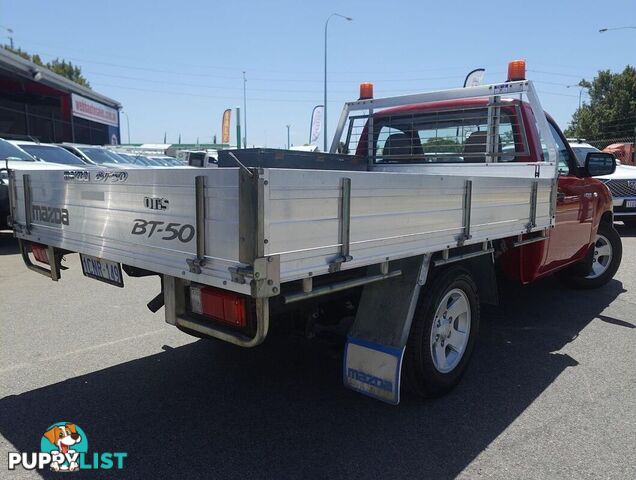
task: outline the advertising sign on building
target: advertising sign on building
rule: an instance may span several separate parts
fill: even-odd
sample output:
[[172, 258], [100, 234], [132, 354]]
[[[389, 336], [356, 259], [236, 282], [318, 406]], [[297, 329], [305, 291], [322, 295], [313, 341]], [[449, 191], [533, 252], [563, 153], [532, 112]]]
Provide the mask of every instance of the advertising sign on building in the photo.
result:
[[73, 93], [71, 96], [72, 104], [72, 113], [74, 116], [100, 123], [117, 127], [118, 125], [118, 111], [113, 108], [92, 100]]

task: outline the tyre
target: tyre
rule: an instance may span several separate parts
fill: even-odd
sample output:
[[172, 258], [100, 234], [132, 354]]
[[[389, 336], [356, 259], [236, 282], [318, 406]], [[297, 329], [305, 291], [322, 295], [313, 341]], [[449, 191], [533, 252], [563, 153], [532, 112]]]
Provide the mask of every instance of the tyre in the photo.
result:
[[575, 288], [588, 289], [601, 287], [610, 281], [614, 276], [620, 265], [622, 257], [622, 244], [620, 236], [611, 223], [601, 223], [598, 230], [595, 243], [591, 269], [587, 272], [582, 272], [575, 269], [567, 270], [561, 278], [569, 285]]
[[452, 267], [441, 272], [427, 283], [431, 288], [424, 287], [414, 316], [406, 349], [403, 374], [406, 388], [413, 393], [422, 397], [436, 397], [448, 392], [459, 382], [470, 360], [479, 328], [480, 313], [477, 288], [470, 275], [463, 267]]
[[624, 224], [627, 228], [636, 228], [636, 217], [632, 217], [634, 218], [626, 218], [622, 219], [622, 220]]

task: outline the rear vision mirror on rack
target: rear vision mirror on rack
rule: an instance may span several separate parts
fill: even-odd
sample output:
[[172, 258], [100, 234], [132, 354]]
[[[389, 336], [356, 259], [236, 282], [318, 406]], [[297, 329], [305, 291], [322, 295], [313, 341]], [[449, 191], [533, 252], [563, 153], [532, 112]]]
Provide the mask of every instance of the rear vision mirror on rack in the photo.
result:
[[597, 177], [595, 176], [611, 175], [616, 169], [615, 157], [612, 154], [603, 152], [589, 152], [586, 157], [585, 164], [585, 169], [588, 176]]

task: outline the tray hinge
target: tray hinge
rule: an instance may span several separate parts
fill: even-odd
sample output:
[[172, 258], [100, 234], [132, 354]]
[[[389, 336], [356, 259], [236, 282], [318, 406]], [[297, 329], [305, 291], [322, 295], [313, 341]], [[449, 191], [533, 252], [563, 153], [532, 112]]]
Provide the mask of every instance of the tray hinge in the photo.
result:
[[472, 238], [471, 231], [471, 216], [472, 194], [472, 180], [466, 180], [465, 183], [463, 199], [463, 232], [459, 236], [457, 242], [458, 246], [463, 246], [466, 241]]
[[529, 234], [536, 226], [537, 203], [538, 191], [538, 180], [533, 180], [531, 185], [530, 200], [529, 221], [526, 225], [526, 230]]
[[205, 200], [205, 176], [195, 176], [195, 196], [196, 250], [196, 257], [186, 260], [190, 272], [192, 273], [201, 274], [201, 267], [205, 265], [206, 261], [205, 256], [205, 221], [206, 217]]
[[329, 273], [340, 271], [342, 263], [350, 261], [354, 258], [350, 255], [350, 234], [351, 208], [350, 204], [351, 200], [351, 179], [347, 177], [341, 178], [341, 197], [339, 217], [340, 223], [340, 253], [329, 265]]
[[31, 234], [32, 218], [32, 208], [31, 189], [30, 174], [24, 174], [23, 177], [24, 199], [25, 213], [25, 234]]

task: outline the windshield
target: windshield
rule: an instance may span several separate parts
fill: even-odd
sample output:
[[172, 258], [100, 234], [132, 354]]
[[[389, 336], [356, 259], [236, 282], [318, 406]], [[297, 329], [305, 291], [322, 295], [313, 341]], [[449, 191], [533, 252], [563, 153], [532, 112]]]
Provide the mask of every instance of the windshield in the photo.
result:
[[84, 165], [84, 163], [76, 156], [64, 149], [53, 145], [43, 145], [21, 144], [20, 147], [32, 155], [44, 161], [69, 165]]
[[593, 152], [599, 152], [600, 150], [596, 148], [591, 146], [587, 147], [580, 147], [571, 147], [574, 153], [577, 161], [577, 164], [581, 167], [585, 165], [585, 160], [588, 153]]
[[5, 141], [0, 139], [0, 160], [4, 160], [8, 158], [16, 159], [26, 161], [34, 161], [35, 159], [25, 152], [19, 148]]
[[101, 148], [91, 147], [82, 147], [77, 149], [79, 150], [84, 154], [92, 161], [98, 164], [113, 163], [126, 163], [123, 159], [116, 154], [107, 150]]
[[133, 154], [127, 153], [117, 153], [118, 155], [122, 157], [127, 161], [132, 164], [144, 166], [147, 166], [148, 164], [144, 159]]
[[165, 157], [151, 157], [161, 162], [165, 165], [167, 166], [171, 166], [178, 165], [178, 164], [173, 157], [163, 156]]
[[152, 158], [146, 157], [144, 157], [148, 164], [148, 165], [153, 166], [162, 166], [162, 164], [156, 160]]
[[170, 166], [170, 164], [167, 160], [162, 157], [148, 157], [158, 163], [159, 165], [164, 166]]

